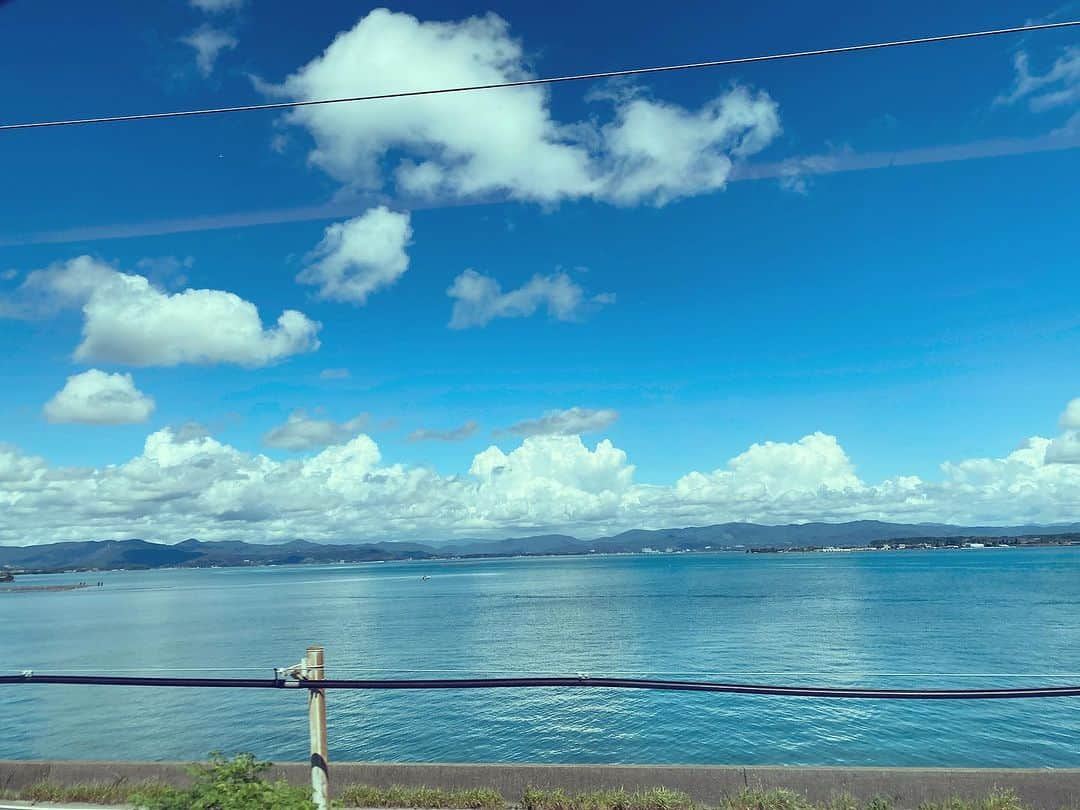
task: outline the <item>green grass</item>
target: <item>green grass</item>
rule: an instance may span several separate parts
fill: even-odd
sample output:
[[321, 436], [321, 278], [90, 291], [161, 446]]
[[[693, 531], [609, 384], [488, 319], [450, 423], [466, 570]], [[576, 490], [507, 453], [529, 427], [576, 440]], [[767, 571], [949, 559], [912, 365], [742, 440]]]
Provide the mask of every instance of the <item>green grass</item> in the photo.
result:
[[888, 797], [874, 796], [863, 803], [847, 793], [839, 793], [826, 802], [813, 802], [801, 794], [785, 789], [764, 790], [760, 789], [746, 789], [739, 793], [728, 797], [718, 806], [717, 810], [893, 810], [893, 803]]
[[497, 810], [508, 805], [498, 791], [490, 789], [445, 790], [436, 788], [392, 786], [388, 788], [378, 788], [365, 785], [352, 785], [341, 790], [339, 802], [346, 807], [441, 808], [465, 808], [469, 810]]
[[[748, 789], [728, 798], [721, 805], [722, 810], [814, 810], [815, 805], [802, 795], [795, 792], [781, 789], [769, 790], [752, 790]], [[857, 805], [849, 808], [846, 796], [842, 796], [834, 800], [835, 810], [858, 810]]]
[[[385, 808], [429, 808], [433, 810], [501, 810], [515, 807], [519, 810], [895, 810], [889, 798], [877, 796], [861, 802], [843, 793], [826, 802], [812, 802], [801, 794], [786, 790], [746, 790], [730, 796], [710, 808], [685, 793], [661, 787], [641, 791], [607, 790], [577, 793], [529, 787], [517, 801], [507, 801], [497, 790], [483, 788], [450, 790], [428, 787], [375, 787], [351, 784], [339, 791], [334, 807]], [[312, 807], [309, 790], [260, 778], [267, 766], [244, 754], [234, 760], [214, 759], [210, 765], [193, 767], [194, 786], [183, 790], [157, 782], [133, 782], [121, 781], [62, 786], [45, 780], [19, 791], [0, 791], [0, 798], [45, 802], [82, 802], [92, 804], [131, 804], [151, 810], [189, 810], [194, 807], [210, 810], [244, 810], [255, 806], [267, 810], [307, 810]], [[916, 810], [1029, 810], [1011, 791], [996, 791], [977, 799], [954, 798], [921, 804]]]
[[124, 781], [63, 785], [48, 781], [41, 781], [18, 791], [5, 791], [0, 794], [0, 798], [29, 801], [62, 803], [75, 802], [106, 805], [128, 803], [135, 794], [155, 795], [170, 788], [158, 782], [130, 782]]
[[699, 806], [688, 794], [660, 787], [644, 791], [630, 793], [624, 790], [610, 790], [568, 794], [561, 790], [544, 790], [536, 788], [527, 788], [520, 801], [521, 810], [694, 810]]
[[952, 798], [942, 802], [925, 802], [920, 805], [919, 810], [1025, 810], [1024, 806], [1017, 796], [1010, 791], [995, 791], [984, 798], [971, 800]]

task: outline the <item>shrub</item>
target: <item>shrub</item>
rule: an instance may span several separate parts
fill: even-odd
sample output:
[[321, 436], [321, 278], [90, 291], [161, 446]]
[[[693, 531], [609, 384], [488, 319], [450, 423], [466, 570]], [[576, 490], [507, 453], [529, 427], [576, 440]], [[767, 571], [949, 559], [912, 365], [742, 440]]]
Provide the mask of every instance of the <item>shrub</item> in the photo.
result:
[[874, 795], [867, 804], [866, 810], [892, 810], [892, 801], [887, 797], [879, 795]]
[[257, 761], [252, 754], [240, 754], [230, 760], [215, 752], [208, 764], [193, 766], [189, 771], [192, 777], [192, 785], [186, 789], [163, 787], [137, 792], [129, 798], [131, 802], [146, 810], [250, 810], [255, 807], [264, 810], [315, 810], [309, 790], [292, 786], [282, 780], [271, 782], [264, 781], [261, 776], [269, 767], [269, 763]]

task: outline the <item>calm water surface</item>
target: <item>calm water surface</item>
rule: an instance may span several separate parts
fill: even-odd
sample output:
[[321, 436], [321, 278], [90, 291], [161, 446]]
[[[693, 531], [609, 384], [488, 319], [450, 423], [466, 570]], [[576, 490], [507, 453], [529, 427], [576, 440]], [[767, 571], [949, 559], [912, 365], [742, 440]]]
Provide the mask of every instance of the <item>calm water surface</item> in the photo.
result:
[[[393, 676], [392, 668], [428, 675], [522, 671], [558, 674], [690, 674], [772, 682], [888, 686], [980, 686], [1080, 682], [1080, 548], [882, 553], [761, 555], [672, 555], [134, 572], [23, 578], [24, 584], [102, 579], [101, 589], [56, 593], [0, 594], [0, 668], [52, 672], [131, 670], [153, 674], [205, 667], [223, 668], [217, 675], [271, 676], [273, 667], [295, 664], [310, 643], [326, 645], [329, 677]], [[1080, 766], [1080, 698], [972, 702], [832, 700], [567, 689], [449, 692], [329, 693], [330, 756], [339, 760], [845, 764], [985, 766]], [[263, 758], [306, 759], [304, 692], [39, 686], [0, 686], [0, 758], [196, 759], [212, 750], [250, 750]]]

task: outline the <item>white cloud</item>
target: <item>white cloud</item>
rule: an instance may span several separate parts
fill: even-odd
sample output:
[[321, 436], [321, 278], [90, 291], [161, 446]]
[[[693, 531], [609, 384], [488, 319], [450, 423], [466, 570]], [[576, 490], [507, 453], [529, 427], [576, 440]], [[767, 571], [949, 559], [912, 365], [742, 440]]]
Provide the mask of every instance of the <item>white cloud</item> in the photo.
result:
[[1080, 464], [1080, 398], [1075, 398], [1068, 402], [1059, 419], [1059, 425], [1063, 432], [1046, 445], [1045, 457], [1046, 462], [1052, 464]]
[[[380, 163], [388, 151], [402, 149], [414, 155], [417, 160], [398, 163], [397, 174], [402, 188], [424, 196], [446, 190], [467, 196], [502, 189], [528, 199], [554, 200], [568, 193], [588, 193], [593, 187], [586, 152], [564, 140], [558, 124], [548, 114], [546, 89], [535, 87], [514, 90], [411, 99], [405, 102], [341, 105], [296, 110], [288, 115], [290, 121], [308, 128], [317, 140], [311, 161], [345, 184], [380, 187]], [[453, 22], [422, 22], [409, 15], [378, 8], [360, 20], [351, 30], [339, 34], [323, 53], [289, 77], [277, 91], [285, 96], [309, 99], [359, 95], [397, 90], [492, 83], [526, 77], [521, 45], [510, 37], [507, 24], [494, 14]]]
[[263, 444], [270, 447], [292, 451], [304, 451], [343, 443], [354, 436], [366, 426], [369, 418], [365, 413], [350, 420], [340, 423], [330, 420], [309, 417], [305, 411], [301, 409], [291, 413], [286, 422], [273, 428], [263, 436]]
[[939, 481], [901, 475], [875, 484], [862, 480], [836, 437], [816, 432], [793, 442], [758, 442], [710, 472], [689, 472], [670, 486], [640, 484], [626, 452], [605, 439], [590, 447], [575, 435], [528, 436], [508, 452], [494, 445], [475, 455], [466, 473], [441, 475], [431, 469], [384, 462], [376, 442], [362, 433], [306, 458], [278, 461], [223, 444], [201, 431], [162, 430], [148, 436], [142, 453], [126, 462], [93, 468], [52, 467], [43, 459], [0, 445], [0, 543], [35, 543], [74, 539], [139, 536], [170, 541], [184, 538], [270, 540], [300, 536], [326, 540], [368, 536], [406, 539], [564, 531], [590, 536], [629, 528], [700, 525], [736, 520], [776, 523], [862, 519], [947, 522], [971, 525], [1080, 521], [1080, 464], [1053, 463], [1050, 438], [1033, 437], [1005, 457], [970, 459], [943, 464]]
[[[551, 202], [571, 198], [596, 198], [627, 204], [645, 201], [660, 205], [679, 197], [722, 188], [730, 173], [732, 161], [760, 150], [780, 133], [776, 106], [767, 95], [735, 87], [693, 111], [633, 94], [605, 98], [615, 105], [613, 120], [605, 126], [592, 121], [560, 122], [551, 115], [548, 88], [533, 86], [486, 92], [461, 93], [365, 103], [304, 107], [289, 112], [286, 120], [310, 131], [316, 143], [309, 160], [349, 187], [382, 188], [384, 164], [392, 157], [391, 169], [400, 191], [421, 198], [469, 198], [498, 192], [520, 200]], [[443, 87], [490, 84], [532, 78], [521, 43], [511, 36], [508, 24], [494, 13], [453, 22], [423, 22], [407, 14], [377, 9], [337, 36], [322, 54], [294, 72], [278, 86], [259, 83], [264, 91], [283, 97], [311, 100]]]
[[448, 430], [418, 429], [413, 431], [408, 435], [406, 440], [413, 443], [423, 441], [440, 441], [449, 442], [460, 441], [470, 437], [475, 434], [479, 426], [476, 421], [470, 420], [461, 425]]
[[241, 8], [246, 2], [246, 0], [189, 0], [190, 5], [195, 8], [207, 13], [218, 13]]
[[1068, 430], [1052, 440], [1046, 448], [1045, 459], [1047, 463], [1072, 464], [1080, 464], [1080, 430]]
[[1046, 72], [1040, 75], [1031, 72], [1029, 54], [1021, 50], [1014, 58], [1015, 77], [1012, 89], [1007, 93], [999, 96], [996, 102], [1000, 104], [1013, 104], [1019, 101], [1026, 100], [1030, 109], [1037, 112], [1071, 104], [1080, 101], [1080, 47], [1067, 46]]
[[203, 77], [209, 77], [213, 72], [218, 58], [222, 51], [235, 49], [238, 44], [237, 38], [227, 32], [204, 24], [180, 40], [191, 48], [195, 51], [196, 64]]
[[1080, 398], [1075, 398], [1070, 401], [1061, 415], [1059, 419], [1059, 426], [1065, 430], [1076, 430], [1080, 429]]
[[566, 525], [566, 521], [587, 523], [608, 521], [633, 499], [633, 482], [634, 466], [627, 463], [627, 454], [604, 439], [591, 450], [576, 436], [537, 436], [528, 438], [508, 454], [493, 445], [475, 456], [469, 471], [478, 483], [474, 487], [478, 527], [495, 528], [504, 525], [515, 526]]
[[731, 174], [734, 160], [760, 151], [781, 132], [777, 105], [763, 92], [753, 94], [743, 87], [735, 87], [724, 96], [710, 102], [694, 113], [676, 105], [637, 98], [617, 108], [616, 120], [604, 127], [602, 133], [611, 167], [605, 182], [604, 196], [617, 203], [631, 204], [647, 198], [661, 205], [679, 197], [705, 193], [724, 187]]
[[615, 422], [619, 415], [617, 411], [610, 409], [601, 409], [597, 410], [578, 407], [562, 410], [549, 411], [537, 419], [521, 421], [507, 428], [505, 432], [522, 436], [541, 435], [565, 435], [587, 433], [603, 430]]
[[147, 420], [155, 407], [154, 399], [137, 390], [130, 374], [111, 374], [95, 369], [91, 369], [85, 372], [68, 377], [65, 385], [44, 407], [43, 411], [48, 421], [56, 423], [76, 423], [102, 425], [111, 425], [143, 422]]
[[468, 269], [456, 278], [446, 294], [454, 300], [449, 326], [455, 330], [485, 325], [494, 319], [531, 316], [542, 307], [546, 307], [549, 316], [558, 320], [573, 320], [581, 316], [587, 308], [614, 302], [614, 295], [607, 293], [588, 298], [583, 289], [566, 274], [559, 272], [549, 275], [535, 275], [519, 289], [504, 292], [496, 279]]
[[30, 272], [13, 295], [0, 299], [0, 315], [7, 317], [33, 319], [51, 316], [64, 309], [81, 307], [99, 290], [110, 285], [118, 273], [114, 268], [87, 255], [82, 255], [64, 262], [55, 263], [46, 268]]
[[317, 286], [319, 298], [363, 304], [372, 292], [391, 285], [408, 270], [409, 260], [406, 250], [412, 235], [409, 214], [392, 211], [382, 205], [349, 220], [329, 225], [321, 241], [309, 258], [310, 263], [297, 277], [298, 282]]
[[346, 368], [327, 368], [320, 372], [319, 378], [323, 380], [342, 380], [349, 379], [351, 375], [350, 371]]
[[316, 336], [320, 326], [296, 310], [284, 310], [274, 328], [264, 329], [255, 305], [227, 291], [190, 288], [171, 295], [153, 286], [145, 276], [124, 273], [88, 256], [81, 256], [29, 274], [12, 299], [0, 300], [0, 316], [41, 317], [66, 308], [81, 308], [84, 318], [81, 342], [74, 352], [75, 360], [108, 362], [139, 366], [171, 366], [184, 363], [206, 364], [229, 363], [250, 367], [263, 366], [295, 354], [315, 350], [320, 345]]
[[855, 474], [854, 466], [834, 436], [818, 432], [804, 437], [796, 443], [768, 442], [753, 445], [744, 452], [728, 461], [727, 466], [710, 473], [693, 472], [680, 479], [676, 485], [676, 493], [690, 501], [697, 501], [735, 498], [762, 499], [781, 497], [793, 492], [811, 493], [820, 491], [858, 489], [863, 486]]

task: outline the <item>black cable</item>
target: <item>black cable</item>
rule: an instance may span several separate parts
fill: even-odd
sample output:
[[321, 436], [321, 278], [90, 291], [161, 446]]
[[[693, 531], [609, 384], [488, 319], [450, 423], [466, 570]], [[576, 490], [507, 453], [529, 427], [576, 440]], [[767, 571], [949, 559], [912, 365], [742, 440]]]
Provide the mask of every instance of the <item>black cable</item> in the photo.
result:
[[267, 679], [95, 676], [26, 674], [0, 677], [0, 684], [47, 684], [227, 688], [279, 688], [377, 690], [489, 689], [494, 688], [598, 688], [704, 692], [792, 697], [881, 699], [1007, 699], [1057, 697], [1080, 697], [1080, 686], [1068, 686], [974, 689], [873, 689], [848, 687], [798, 686], [594, 677], [562, 677], [398, 680], [339, 680], [305, 681]]
[[196, 677], [190, 678], [92, 675], [52, 675], [24, 674], [0, 676], [0, 685], [20, 683], [119, 686], [198, 687], [205, 688], [264, 688], [301, 687], [300, 681], [268, 678], [208, 678]]
[[421, 96], [569, 82], [772, 61], [872, 50], [1070, 27], [1080, 25], [1080, 20], [1036, 24], [996, 29], [820, 49], [705, 61], [693, 63], [629, 69], [446, 88], [394, 92], [352, 97], [282, 102], [175, 111], [21, 123], [0, 125], [0, 131], [183, 117], [266, 110], [272, 110], [341, 103]]

